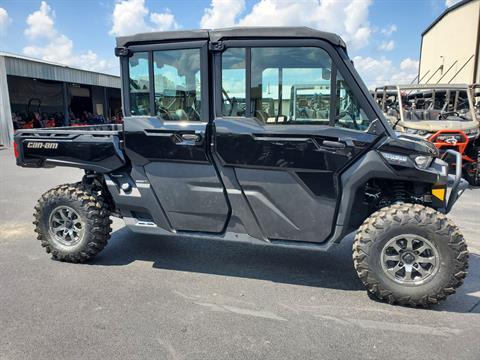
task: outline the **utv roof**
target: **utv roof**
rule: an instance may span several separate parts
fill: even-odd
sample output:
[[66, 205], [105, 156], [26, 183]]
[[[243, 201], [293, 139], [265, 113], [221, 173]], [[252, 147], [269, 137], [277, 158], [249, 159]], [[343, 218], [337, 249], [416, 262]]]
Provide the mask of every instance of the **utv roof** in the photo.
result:
[[120, 37], [117, 38], [117, 47], [125, 47], [136, 44], [154, 43], [159, 41], [192, 40], [209, 40], [213, 42], [230, 39], [267, 38], [308, 38], [325, 40], [334, 45], [346, 48], [346, 44], [341, 37], [335, 34], [321, 31], [306, 27], [235, 27], [229, 28], [210, 30], [201, 29], [199, 30], [189, 30], [162, 32], [152, 32]]

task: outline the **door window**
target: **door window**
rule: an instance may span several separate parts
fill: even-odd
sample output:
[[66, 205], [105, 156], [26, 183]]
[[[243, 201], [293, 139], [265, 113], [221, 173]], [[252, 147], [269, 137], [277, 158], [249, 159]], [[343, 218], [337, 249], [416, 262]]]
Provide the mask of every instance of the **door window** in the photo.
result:
[[161, 117], [165, 120], [190, 121], [201, 121], [201, 86], [200, 63], [200, 49], [184, 49], [180, 50], [153, 51], [154, 65], [153, 71], [154, 75], [154, 89], [155, 109], [156, 115]]
[[368, 129], [371, 122], [364, 111], [359, 104], [356, 97], [349, 87], [344, 79], [339, 72], [337, 72], [336, 87], [337, 92], [336, 97], [336, 110], [335, 121], [334, 123], [336, 127], [340, 127], [363, 131]]
[[129, 76], [130, 110], [131, 115], [150, 115], [150, 84], [149, 69], [148, 52], [136, 52], [129, 60]]
[[243, 48], [230, 48], [225, 50], [222, 56], [222, 115], [237, 117], [246, 115], [246, 50]]
[[254, 116], [266, 124], [308, 124], [325, 125], [329, 124], [331, 93], [331, 58], [325, 50], [314, 47], [274, 47], [270, 48], [251, 48], [251, 94]]

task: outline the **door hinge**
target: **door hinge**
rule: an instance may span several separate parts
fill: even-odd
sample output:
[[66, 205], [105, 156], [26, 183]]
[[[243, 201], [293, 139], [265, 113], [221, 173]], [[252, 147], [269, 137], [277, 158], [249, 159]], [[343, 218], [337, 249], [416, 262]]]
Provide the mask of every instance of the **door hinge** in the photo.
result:
[[225, 48], [225, 46], [223, 42], [219, 41], [217, 42], [210, 42], [209, 45], [209, 50], [213, 52], [222, 52]]

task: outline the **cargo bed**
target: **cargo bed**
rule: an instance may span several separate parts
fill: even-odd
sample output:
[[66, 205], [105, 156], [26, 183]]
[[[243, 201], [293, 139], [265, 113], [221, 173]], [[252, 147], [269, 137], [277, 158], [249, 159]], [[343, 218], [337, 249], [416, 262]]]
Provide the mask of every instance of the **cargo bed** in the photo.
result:
[[126, 163], [122, 149], [123, 135], [123, 126], [116, 124], [107, 125], [78, 126], [43, 129], [25, 129], [17, 130], [15, 134], [15, 151], [17, 159], [17, 165], [24, 167], [32, 167], [36, 168], [43, 167], [68, 166], [101, 172], [110, 172], [121, 167]]

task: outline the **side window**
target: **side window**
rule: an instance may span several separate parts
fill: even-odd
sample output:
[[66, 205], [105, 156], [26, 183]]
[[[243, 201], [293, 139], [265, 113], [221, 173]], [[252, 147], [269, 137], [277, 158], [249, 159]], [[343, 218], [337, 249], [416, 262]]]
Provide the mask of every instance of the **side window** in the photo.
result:
[[325, 125], [329, 124], [331, 93], [331, 59], [327, 52], [322, 49], [314, 47], [283, 47], [273, 48], [251, 48], [251, 94], [254, 116], [267, 124], [306, 124]]
[[223, 52], [222, 57], [222, 115], [225, 116], [235, 116], [233, 117], [245, 116], [246, 112], [246, 50], [243, 48], [229, 48]]
[[130, 111], [131, 115], [150, 115], [150, 99], [149, 101], [150, 86], [148, 52], [136, 52], [129, 60], [129, 82], [130, 104]]
[[335, 126], [363, 131], [367, 130], [371, 122], [368, 118], [364, 111], [358, 103], [357, 99], [339, 72], [337, 72], [336, 87], [337, 91], [336, 98], [336, 105]]
[[200, 49], [184, 49], [180, 50], [173, 50], [153, 51], [154, 62], [153, 66], [154, 78], [155, 110], [156, 114], [166, 120], [189, 121], [201, 121], [201, 87], [200, 64]]

